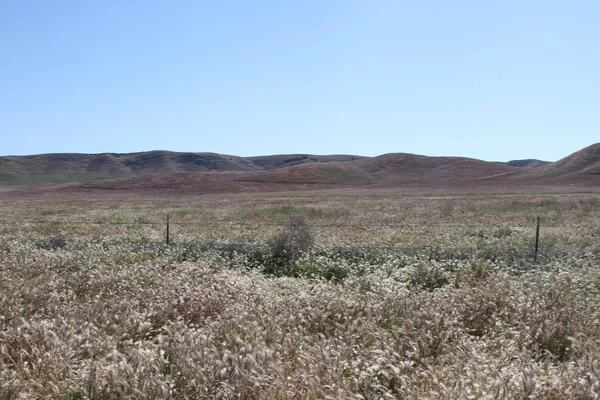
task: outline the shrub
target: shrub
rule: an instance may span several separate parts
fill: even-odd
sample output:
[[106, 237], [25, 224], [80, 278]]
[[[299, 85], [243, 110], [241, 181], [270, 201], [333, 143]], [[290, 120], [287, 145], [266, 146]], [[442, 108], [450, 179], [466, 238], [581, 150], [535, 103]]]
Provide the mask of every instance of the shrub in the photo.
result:
[[318, 259], [300, 260], [294, 264], [294, 274], [300, 277], [317, 278], [322, 278], [328, 281], [340, 282], [347, 278], [351, 273], [349, 266], [342, 260], [331, 260], [322, 258]]
[[38, 248], [46, 250], [57, 250], [62, 249], [68, 246], [72, 240], [69, 236], [62, 234], [53, 235], [40, 240], [35, 244]]
[[265, 273], [280, 276], [294, 276], [293, 265], [303, 253], [307, 252], [314, 244], [314, 232], [308, 224], [305, 216], [300, 214], [295, 214], [287, 217], [285, 224], [280, 232], [269, 240], [267, 244], [270, 250], [269, 259], [265, 261], [264, 270]]
[[409, 285], [413, 287], [418, 287], [430, 291], [440, 288], [448, 284], [449, 280], [447, 275], [438, 265], [427, 265], [421, 262], [417, 267], [410, 275]]

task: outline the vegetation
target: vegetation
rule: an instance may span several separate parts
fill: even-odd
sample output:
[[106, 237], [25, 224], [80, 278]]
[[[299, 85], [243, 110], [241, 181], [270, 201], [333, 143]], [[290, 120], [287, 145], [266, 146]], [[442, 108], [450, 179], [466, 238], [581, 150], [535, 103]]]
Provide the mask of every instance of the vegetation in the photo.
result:
[[[441, 399], [597, 399], [600, 395], [600, 200], [588, 196], [420, 198], [381, 196], [241, 196], [234, 197], [168, 198], [67, 198], [0, 200], [3, 222], [0, 226], [0, 399], [35, 398], [80, 399], [263, 399], [372, 399], [376, 398]], [[542, 216], [542, 245], [537, 263], [532, 260], [534, 226], [537, 215]], [[164, 244], [164, 216], [171, 216], [171, 245]]]

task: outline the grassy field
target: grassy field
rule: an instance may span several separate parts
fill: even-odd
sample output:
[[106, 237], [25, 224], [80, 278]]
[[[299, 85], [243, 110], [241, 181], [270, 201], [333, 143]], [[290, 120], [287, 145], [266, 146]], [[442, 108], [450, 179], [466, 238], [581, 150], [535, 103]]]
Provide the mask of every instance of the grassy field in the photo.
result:
[[[403, 196], [395, 194], [338, 192], [325, 194], [297, 194], [184, 197], [92, 196], [0, 198], [0, 399], [426, 399], [599, 399], [600, 392], [600, 198], [591, 195]], [[533, 260], [536, 217], [542, 218], [540, 247], [537, 262]], [[165, 215], [170, 215], [170, 245], [165, 244]]]

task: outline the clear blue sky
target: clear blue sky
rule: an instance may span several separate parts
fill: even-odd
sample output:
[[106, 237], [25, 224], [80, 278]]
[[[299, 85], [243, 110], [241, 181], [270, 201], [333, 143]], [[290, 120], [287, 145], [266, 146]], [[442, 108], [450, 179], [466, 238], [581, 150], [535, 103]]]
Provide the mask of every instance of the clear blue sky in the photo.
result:
[[0, 155], [63, 152], [101, 153], [154, 150], [214, 152], [245, 156], [290, 153], [377, 155], [392, 152], [463, 156], [502, 161], [521, 158], [557, 159], [600, 140], [600, 1], [474, 0], [334, 0], [272, 1], [0, 0]]

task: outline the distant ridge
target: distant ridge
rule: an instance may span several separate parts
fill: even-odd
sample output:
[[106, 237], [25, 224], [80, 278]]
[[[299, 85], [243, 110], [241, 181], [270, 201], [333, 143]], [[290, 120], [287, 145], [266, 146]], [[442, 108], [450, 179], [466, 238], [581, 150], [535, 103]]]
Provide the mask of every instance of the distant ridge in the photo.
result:
[[512, 160], [506, 163], [507, 165], [516, 167], [525, 168], [537, 168], [551, 163], [552, 162], [538, 160], [536, 159], [526, 159], [524, 160]]
[[212, 153], [173, 152], [165, 151], [149, 151], [145, 152], [118, 154], [114, 153], [93, 154], [65, 153], [0, 157], [0, 185], [19, 185], [72, 182], [103, 179], [112, 179], [160, 173], [179, 172], [202, 172], [261, 171], [308, 163], [322, 163], [357, 160], [363, 157], [347, 155], [318, 156], [305, 154], [252, 157], [242, 157]]
[[361, 159], [366, 157], [351, 155], [326, 155], [326, 156], [302, 154], [290, 154], [286, 155], [275, 155], [267, 156], [247, 157], [247, 159], [251, 161], [256, 165], [260, 166], [266, 170], [291, 166], [309, 163], [316, 163], [337, 162], [352, 161]]
[[[242, 157], [212, 153], [181, 153], [162, 151], [122, 154], [54, 154], [0, 157], [0, 181], [7, 191], [52, 192], [105, 191], [143, 191], [185, 193], [226, 193], [360, 188], [377, 189], [419, 188], [463, 190], [504, 191], [538, 187], [577, 187], [584, 191], [594, 188], [600, 189], [600, 143], [585, 148], [551, 164], [537, 160], [517, 160], [506, 163], [489, 162], [464, 157], [432, 157], [403, 153], [394, 153], [373, 157], [346, 155], [329, 155], [325, 156], [302, 154]], [[10, 189], [14, 185], [26, 185], [25, 187]]]

